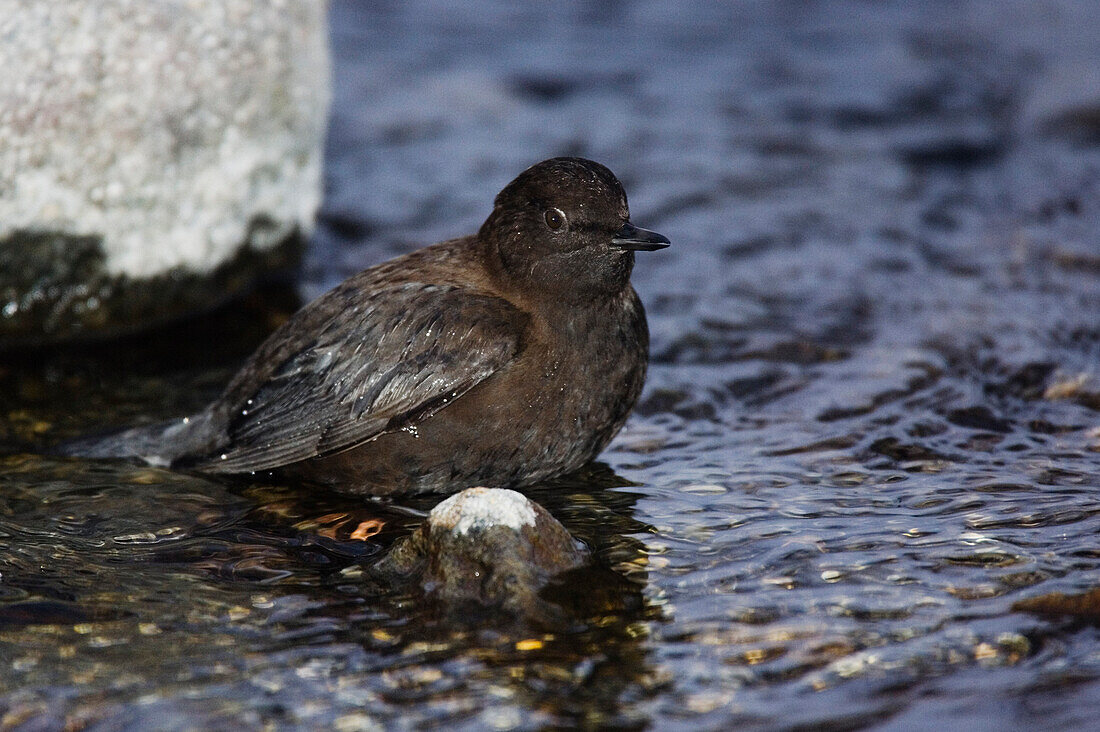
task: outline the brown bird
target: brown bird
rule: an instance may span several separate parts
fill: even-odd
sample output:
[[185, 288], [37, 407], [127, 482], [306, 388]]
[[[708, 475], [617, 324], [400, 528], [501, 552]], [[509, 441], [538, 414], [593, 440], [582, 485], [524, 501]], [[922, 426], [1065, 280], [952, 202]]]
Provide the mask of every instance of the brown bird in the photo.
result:
[[164, 425], [139, 428], [63, 446], [63, 453], [91, 457], [129, 457], [176, 468], [223, 474], [271, 473], [325, 483], [342, 492], [377, 495], [405, 492], [455, 492], [472, 486], [519, 487], [578, 468], [594, 458], [620, 429], [641, 391], [648, 360], [648, 331], [643, 307], [629, 281], [636, 252], [666, 248], [669, 239], [630, 224], [626, 197], [620, 182], [605, 166], [581, 158], [553, 158], [528, 168], [502, 190], [478, 234], [436, 244], [362, 271], [300, 310], [260, 345], [219, 398], [199, 414]]

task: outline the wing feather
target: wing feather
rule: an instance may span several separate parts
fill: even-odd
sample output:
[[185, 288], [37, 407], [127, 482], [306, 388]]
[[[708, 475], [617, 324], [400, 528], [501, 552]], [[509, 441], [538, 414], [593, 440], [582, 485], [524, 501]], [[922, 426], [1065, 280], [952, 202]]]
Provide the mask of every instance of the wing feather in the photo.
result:
[[201, 460], [199, 466], [225, 473], [267, 470], [314, 457], [339, 452], [428, 417], [506, 365], [518, 353], [524, 315], [502, 299], [449, 286], [406, 283], [398, 287], [373, 293], [364, 307], [357, 308], [358, 327], [349, 327], [347, 313], [339, 313], [322, 326], [316, 338], [291, 354], [258, 386], [236, 384], [231, 388], [235, 398], [227, 428], [227, 447]]

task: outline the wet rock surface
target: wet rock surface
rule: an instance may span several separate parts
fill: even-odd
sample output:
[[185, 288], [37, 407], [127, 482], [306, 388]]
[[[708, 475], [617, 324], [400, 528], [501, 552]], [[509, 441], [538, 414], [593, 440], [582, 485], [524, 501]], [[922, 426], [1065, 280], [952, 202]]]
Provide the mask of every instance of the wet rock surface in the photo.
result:
[[[845, 728], [1090, 728], [1100, 699], [1099, 630], [1088, 618], [1014, 610], [1056, 593], [1087, 608], [1097, 585], [1100, 471], [1100, 265], [1100, 150], [1090, 132], [1088, 76], [1061, 70], [1095, 66], [1096, 3], [971, 0], [960, 3], [591, 3], [547, 13], [543, 4], [439, 13], [431, 3], [383, 7], [337, 2], [332, 13], [337, 98], [328, 145], [328, 196], [307, 265], [306, 296], [396, 252], [473, 230], [493, 193], [525, 165], [552, 154], [577, 153], [605, 162], [625, 180], [634, 216], [673, 238], [674, 247], [638, 266], [634, 278], [649, 313], [654, 358], [641, 404], [603, 458], [615, 472], [592, 470], [528, 492], [591, 551], [591, 565], [557, 576], [541, 593], [569, 622], [544, 625], [447, 620], [417, 586], [373, 582], [369, 568], [418, 527], [439, 498], [392, 505], [358, 503], [298, 486], [228, 486], [185, 475], [23, 456], [0, 463], [0, 603], [11, 606], [0, 629], [0, 710], [21, 725], [414, 727]], [[183, 414], [209, 401], [251, 346], [241, 327], [237, 337], [213, 334], [177, 357], [152, 358], [134, 346], [92, 357], [0, 363], [0, 443], [23, 451], [94, 428]]]
[[284, 280], [300, 263], [303, 245], [297, 229], [281, 233], [275, 246], [253, 247], [249, 240], [243, 241], [239, 252], [210, 271], [194, 271], [181, 266], [146, 279], [108, 273], [99, 237], [19, 232], [0, 244], [5, 263], [0, 275], [0, 351], [27, 351], [60, 342], [113, 339], [166, 326], [192, 315], [213, 313], [220, 306], [235, 301], [258, 286]]
[[1095, 588], [1084, 593], [1068, 595], [1061, 593], [1051, 593], [1028, 598], [1014, 603], [1013, 608], [1020, 611], [1035, 613], [1039, 615], [1080, 617], [1089, 619], [1094, 622], [1100, 619], [1100, 589]]
[[493, 609], [531, 620], [544, 620], [554, 615], [554, 610], [540, 598], [540, 592], [554, 576], [582, 566], [587, 553], [559, 522], [542, 507], [512, 490], [472, 488], [445, 499], [430, 512], [426, 521], [412, 534], [396, 542], [385, 559], [373, 566], [370, 571], [383, 581], [397, 582], [415, 579], [425, 590], [428, 596], [446, 606], [446, 611], [454, 614], [473, 609]]
[[90, 335], [116, 335], [209, 308], [250, 286], [262, 273], [290, 268], [297, 260], [300, 233], [311, 231], [320, 195], [321, 148], [330, 95], [324, 3], [285, 8], [228, 0], [200, 3], [171, 2], [154, 6], [120, 0], [89, 4], [77, 2], [13, 3], [0, 21], [0, 63], [9, 72], [0, 92], [0, 259], [0, 345], [17, 345]]

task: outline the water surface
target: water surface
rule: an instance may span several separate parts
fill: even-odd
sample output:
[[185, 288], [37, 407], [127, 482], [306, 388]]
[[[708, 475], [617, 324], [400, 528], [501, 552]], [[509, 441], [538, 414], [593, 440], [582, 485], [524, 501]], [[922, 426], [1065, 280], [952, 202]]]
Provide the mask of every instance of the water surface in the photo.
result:
[[[435, 498], [379, 505], [288, 486], [242, 485], [130, 466], [35, 457], [34, 446], [101, 426], [183, 414], [210, 399], [288, 305], [245, 303], [221, 327], [191, 326], [156, 339], [11, 361], [0, 367], [0, 442], [18, 453], [0, 461], [0, 726], [116, 729], [295, 726], [342, 728], [610, 726], [632, 728], [1080, 728], [1092, 725], [1100, 694], [1100, 635], [1093, 621], [1018, 613], [1012, 603], [1052, 592], [1082, 593], [1100, 585], [1100, 82], [1100, 6], [1089, 2], [830, 2], [495, 4], [336, 2], [332, 12], [336, 94], [328, 150], [327, 199], [302, 286], [311, 298], [365, 265], [478, 226], [497, 190], [526, 165], [555, 154], [581, 154], [608, 164], [625, 182], [635, 222], [669, 235], [673, 248], [640, 258], [634, 280], [650, 315], [654, 356], [646, 390], [632, 419], [595, 468], [531, 492], [596, 554], [594, 574], [564, 579], [552, 592], [571, 620], [549, 628], [495, 617], [453, 617], [409, 591], [372, 585], [360, 569], [413, 527]], [[349, 536], [363, 520], [379, 529], [367, 542]]]

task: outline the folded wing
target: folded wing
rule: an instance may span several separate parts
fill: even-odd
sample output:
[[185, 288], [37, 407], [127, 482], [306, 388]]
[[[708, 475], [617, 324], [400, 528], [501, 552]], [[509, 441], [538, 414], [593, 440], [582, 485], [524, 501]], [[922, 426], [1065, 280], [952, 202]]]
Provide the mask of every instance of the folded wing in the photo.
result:
[[351, 448], [383, 433], [414, 425], [447, 405], [506, 365], [518, 353], [524, 315], [502, 299], [449, 286], [410, 283], [373, 293], [366, 299], [348, 297], [345, 308], [322, 326], [313, 340], [287, 355], [284, 348], [268, 349], [286, 358], [259, 385], [234, 385], [225, 449], [199, 460], [194, 466], [227, 474], [265, 470]]

